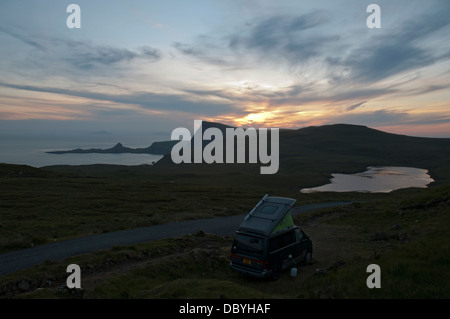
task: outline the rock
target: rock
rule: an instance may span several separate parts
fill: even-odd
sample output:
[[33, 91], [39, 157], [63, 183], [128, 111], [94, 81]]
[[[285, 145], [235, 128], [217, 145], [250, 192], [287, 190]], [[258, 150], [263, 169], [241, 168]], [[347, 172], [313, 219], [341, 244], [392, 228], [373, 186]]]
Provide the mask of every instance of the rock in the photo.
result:
[[76, 288], [68, 290], [71, 292], [73, 300], [74, 299], [83, 299], [85, 291], [85, 289], [83, 288]]
[[397, 238], [399, 241], [405, 241], [409, 238], [407, 238], [407, 233], [400, 233]]
[[391, 227], [392, 230], [397, 230], [401, 227], [397, 224], [393, 224]]
[[335, 290], [334, 286], [330, 285], [326, 287], [325, 288], [318, 292], [318, 298], [323, 299], [334, 299], [333, 291]]
[[373, 241], [383, 241], [387, 240], [387, 236], [385, 232], [376, 232], [371, 238], [370, 240]]
[[205, 232], [201, 230], [198, 231], [198, 232], [193, 235], [199, 237], [204, 237], [205, 236]]
[[325, 275], [327, 272], [325, 269], [315, 269], [314, 275]]
[[379, 253], [376, 251], [375, 251], [369, 256], [369, 260], [375, 260], [379, 258], [381, 256], [380, 253]]
[[334, 271], [341, 267], [345, 265], [345, 262], [341, 260], [337, 260], [339, 261], [336, 261], [333, 265], [328, 268], [330, 270], [334, 270]]
[[84, 298], [85, 290], [84, 288], [69, 288], [66, 286], [60, 286], [56, 288], [56, 291], [63, 295], [65, 298], [69, 297], [73, 299], [82, 299]]
[[19, 290], [24, 292], [29, 290], [31, 287], [31, 285], [29, 281], [27, 280], [21, 280], [17, 285], [17, 287]]

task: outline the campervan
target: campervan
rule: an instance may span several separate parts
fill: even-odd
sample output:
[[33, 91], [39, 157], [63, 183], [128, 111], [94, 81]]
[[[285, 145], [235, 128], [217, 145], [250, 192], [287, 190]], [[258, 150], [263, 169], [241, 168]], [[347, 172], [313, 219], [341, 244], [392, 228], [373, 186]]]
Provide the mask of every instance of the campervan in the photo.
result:
[[241, 273], [261, 278], [271, 278], [275, 280], [279, 279], [282, 271], [295, 266], [300, 263], [308, 263], [311, 261], [313, 249], [311, 240], [300, 227], [294, 224], [290, 211], [297, 200], [291, 198], [270, 196], [266, 195], [247, 215], [237, 230], [231, 247], [230, 264], [232, 269]]

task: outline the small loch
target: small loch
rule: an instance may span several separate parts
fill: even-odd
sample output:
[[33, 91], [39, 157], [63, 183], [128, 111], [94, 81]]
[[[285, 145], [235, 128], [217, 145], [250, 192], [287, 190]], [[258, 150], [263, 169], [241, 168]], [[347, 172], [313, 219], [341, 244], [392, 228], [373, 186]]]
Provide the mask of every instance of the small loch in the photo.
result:
[[303, 193], [324, 192], [353, 192], [386, 193], [399, 189], [412, 187], [419, 188], [425, 188], [434, 181], [427, 172], [429, 170], [410, 167], [403, 167], [386, 166], [382, 167], [368, 167], [365, 172], [354, 174], [333, 174], [329, 184], [312, 188], [304, 188], [299, 191]]

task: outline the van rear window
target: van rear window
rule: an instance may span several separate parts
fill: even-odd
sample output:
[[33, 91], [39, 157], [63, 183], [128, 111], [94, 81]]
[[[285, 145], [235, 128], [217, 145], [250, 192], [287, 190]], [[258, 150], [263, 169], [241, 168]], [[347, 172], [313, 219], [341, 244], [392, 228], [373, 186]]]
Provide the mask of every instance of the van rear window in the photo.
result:
[[258, 237], [251, 236], [242, 234], [237, 234], [236, 238], [235, 239], [235, 245], [237, 249], [248, 252], [257, 253], [262, 253], [263, 251], [263, 239]]

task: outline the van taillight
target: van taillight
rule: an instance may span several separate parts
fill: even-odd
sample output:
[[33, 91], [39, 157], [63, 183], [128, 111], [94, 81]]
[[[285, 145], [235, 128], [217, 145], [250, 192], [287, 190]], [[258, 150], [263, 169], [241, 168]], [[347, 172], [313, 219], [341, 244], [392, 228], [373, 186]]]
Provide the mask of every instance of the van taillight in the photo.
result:
[[237, 259], [241, 259], [243, 258], [239, 256], [234, 254], [230, 254], [230, 260], [232, 261], [236, 261]]
[[233, 255], [231, 252], [230, 257], [231, 262], [237, 262], [241, 263], [243, 262], [245, 263], [244, 259], [250, 261], [249, 265], [252, 265], [258, 267], [256, 268], [264, 269], [268, 269], [268, 263], [269, 262], [260, 260], [245, 258], [241, 256], [234, 254]]

